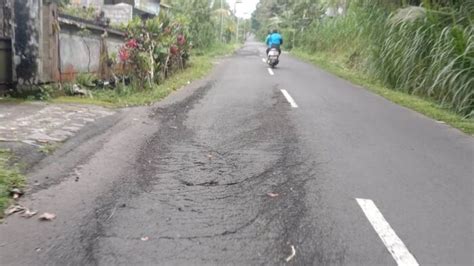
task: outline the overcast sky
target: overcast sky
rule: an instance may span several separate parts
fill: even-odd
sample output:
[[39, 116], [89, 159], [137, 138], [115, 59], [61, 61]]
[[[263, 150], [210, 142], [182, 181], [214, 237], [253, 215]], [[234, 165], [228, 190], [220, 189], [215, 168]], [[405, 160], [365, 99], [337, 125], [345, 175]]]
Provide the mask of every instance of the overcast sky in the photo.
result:
[[[237, 16], [246, 18], [250, 18], [251, 14], [255, 9], [256, 5], [259, 1], [260, 0], [242, 0], [242, 3], [238, 4], [237, 4], [236, 8], [237, 12]], [[236, 0], [227, 0], [228, 3], [233, 10], [234, 7], [234, 3], [235, 5]]]

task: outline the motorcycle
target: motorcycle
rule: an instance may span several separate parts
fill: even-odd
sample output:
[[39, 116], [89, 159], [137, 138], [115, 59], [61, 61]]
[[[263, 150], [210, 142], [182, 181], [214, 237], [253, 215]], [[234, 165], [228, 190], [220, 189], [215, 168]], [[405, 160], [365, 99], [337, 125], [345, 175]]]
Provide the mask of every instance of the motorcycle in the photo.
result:
[[268, 65], [272, 68], [275, 68], [276, 64], [277, 66], [279, 62], [279, 52], [277, 48], [273, 47], [269, 50], [267, 57], [267, 61]]

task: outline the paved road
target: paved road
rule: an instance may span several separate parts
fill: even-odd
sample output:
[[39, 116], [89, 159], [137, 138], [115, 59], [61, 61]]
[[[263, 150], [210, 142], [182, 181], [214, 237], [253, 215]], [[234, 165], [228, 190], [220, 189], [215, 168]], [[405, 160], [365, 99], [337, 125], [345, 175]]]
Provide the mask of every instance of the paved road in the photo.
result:
[[[369, 265], [472, 265], [474, 236], [473, 217], [474, 140], [460, 132], [386, 100], [312, 66], [283, 54], [280, 67], [271, 72], [261, 60], [265, 50], [260, 44], [250, 42], [234, 56], [219, 62], [214, 73], [207, 79], [196, 83], [150, 108], [137, 108], [122, 113], [116, 125], [106, 132], [91, 138], [72, 152], [65, 153], [36, 169], [31, 175], [44, 184], [22, 203], [27, 206], [57, 213], [57, 220], [42, 223], [13, 216], [0, 226], [0, 265], [66, 264], [75, 265], [173, 265], [220, 264]], [[291, 257], [293, 247], [296, 255]]]

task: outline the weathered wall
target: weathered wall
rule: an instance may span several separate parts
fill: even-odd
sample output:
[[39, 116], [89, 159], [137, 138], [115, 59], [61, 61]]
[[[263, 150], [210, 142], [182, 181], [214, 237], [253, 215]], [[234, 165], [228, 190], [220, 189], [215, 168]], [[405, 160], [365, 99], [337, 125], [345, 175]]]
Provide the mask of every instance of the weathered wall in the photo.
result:
[[[101, 54], [101, 40], [104, 32], [95, 29], [83, 30], [84, 25], [78, 25], [72, 24], [66, 25], [62, 24], [59, 38], [60, 46], [60, 60], [61, 80], [73, 80], [78, 73], [98, 73], [100, 70], [101, 57], [106, 56]], [[110, 57], [113, 53], [118, 54], [118, 51], [124, 43], [124, 37], [118, 34], [108, 32], [105, 43]]]
[[11, 16], [11, 0], [0, 0], [0, 97], [11, 87], [12, 75], [12, 65], [11, 42], [10, 38], [11, 36], [11, 26], [10, 22]]
[[42, 30], [42, 20], [41, 15], [42, 5], [42, 1], [34, 0], [13, 1], [13, 21], [12, 41], [13, 63], [13, 80], [16, 81], [19, 86], [39, 83], [41, 79], [42, 65], [41, 58], [42, 46], [41, 42]]
[[[8, 59], [7, 52], [10, 40], [3, 38], [1, 45], [2, 62], [12, 66], [11, 76], [7, 71], [2, 71], [0, 83], [4, 84], [12, 80], [18, 90], [28, 89], [30, 85], [74, 79], [79, 72], [99, 73], [104, 77], [110, 77], [110, 70], [107, 64], [107, 59], [113, 53], [118, 54], [118, 50], [124, 43], [124, 33], [110, 28], [106, 28], [94, 22], [64, 15], [58, 15], [56, 4], [52, 3], [43, 4], [42, 0], [16, 0], [12, 2], [11, 12], [12, 16], [11, 23], [12, 28], [11, 35], [11, 55]], [[6, 60], [11, 58], [11, 64]], [[13, 78], [9, 80], [7, 75]]]
[[11, 15], [11, 0], [0, 0], [0, 38], [9, 38], [11, 34], [11, 27], [10, 23]]

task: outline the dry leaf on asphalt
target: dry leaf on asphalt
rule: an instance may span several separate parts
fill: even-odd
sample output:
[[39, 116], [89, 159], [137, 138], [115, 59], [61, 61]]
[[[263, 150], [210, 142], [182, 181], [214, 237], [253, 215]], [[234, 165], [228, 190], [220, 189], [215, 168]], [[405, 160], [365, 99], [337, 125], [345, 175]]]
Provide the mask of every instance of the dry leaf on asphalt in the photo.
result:
[[270, 192], [266, 194], [268, 195], [268, 196], [272, 198], [277, 197], [280, 195], [278, 193], [274, 193]]
[[39, 220], [44, 221], [50, 221], [56, 218], [56, 215], [52, 213], [48, 213], [46, 212], [42, 214], [39, 218]]
[[10, 215], [14, 213], [20, 212], [25, 210], [26, 208], [18, 204], [14, 205], [13, 205], [8, 208], [4, 211], [5, 215], [9, 216]]
[[291, 252], [290, 256], [289, 256], [284, 260], [287, 262], [288, 262], [293, 259], [296, 254], [296, 251], [294, 246], [292, 244], [291, 246]]
[[30, 218], [38, 213], [38, 211], [31, 210], [27, 209], [25, 209], [25, 210], [21, 215], [21, 217], [28, 218]]
[[13, 199], [18, 199], [19, 197], [23, 195], [23, 191], [21, 191], [21, 190], [17, 188], [14, 188], [10, 190], [10, 194], [12, 195]]

